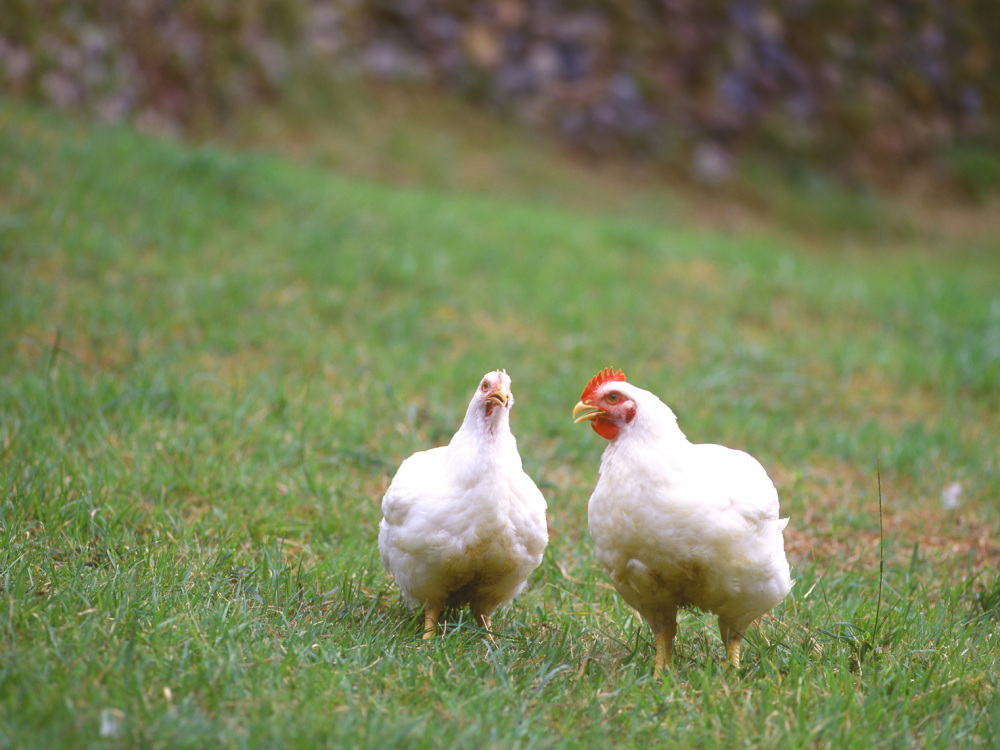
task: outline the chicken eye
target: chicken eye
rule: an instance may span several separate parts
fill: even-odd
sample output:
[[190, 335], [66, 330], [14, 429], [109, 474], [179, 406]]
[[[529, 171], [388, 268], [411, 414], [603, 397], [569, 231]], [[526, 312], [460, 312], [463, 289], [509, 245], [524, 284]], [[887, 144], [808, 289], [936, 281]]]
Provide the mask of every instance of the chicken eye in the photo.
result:
[[609, 394], [606, 398], [607, 403], [612, 404], [617, 404], [621, 397], [619, 393], [614, 392]]
[[487, 392], [489, 389], [489, 382], [485, 379], [482, 383], [481, 387], [483, 391], [483, 392]]

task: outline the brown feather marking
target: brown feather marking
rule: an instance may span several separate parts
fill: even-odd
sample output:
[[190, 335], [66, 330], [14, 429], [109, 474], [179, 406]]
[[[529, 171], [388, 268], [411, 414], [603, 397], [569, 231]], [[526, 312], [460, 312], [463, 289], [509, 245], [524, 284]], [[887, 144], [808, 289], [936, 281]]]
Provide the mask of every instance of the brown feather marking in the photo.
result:
[[702, 562], [694, 560], [683, 560], [672, 572], [669, 578], [658, 571], [651, 571], [651, 577], [656, 587], [662, 592], [667, 592], [672, 600], [680, 607], [693, 607], [699, 609], [705, 609], [701, 603], [704, 599], [704, 590], [708, 582], [709, 572]]
[[[510, 540], [502, 537], [485, 539], [465, 549], [461, 555], [452, 559], [447, 566], [447, 574], [450, 578], [446, 603], [450, 606], [459, 606], [473, 603], [485, 594], [492, 593], [493, 588], [510, 576], [516, 565]], [[492, 602], [494, 607], [498, 600]]]

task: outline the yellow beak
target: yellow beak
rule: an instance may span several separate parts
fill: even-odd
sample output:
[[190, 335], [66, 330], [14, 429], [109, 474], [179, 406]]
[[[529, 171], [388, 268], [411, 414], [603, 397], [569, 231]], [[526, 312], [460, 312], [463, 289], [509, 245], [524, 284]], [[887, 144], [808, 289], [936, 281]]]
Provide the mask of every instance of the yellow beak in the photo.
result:
[[508, 404], [510, 397], [510, 392], [504, 387], [502, 386], [495, 390], [487, 396], [487, 401], [491, 401], [500, 406], [505, 406]]
[[593, 421], [600, 415], [604, 413], [601, 409], [590, 404], [581, 401], [576, 404], [573, 410], [574, 423], [578, 423], [584, 421]]

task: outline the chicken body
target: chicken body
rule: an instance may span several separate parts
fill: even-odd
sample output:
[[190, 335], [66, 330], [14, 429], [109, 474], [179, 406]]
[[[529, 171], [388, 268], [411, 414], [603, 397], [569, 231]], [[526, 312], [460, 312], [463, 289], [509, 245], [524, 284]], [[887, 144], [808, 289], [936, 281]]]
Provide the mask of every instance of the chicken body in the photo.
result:
[[588, 521], [597, 556], [618, 592], [648, 622], [657, 642], [656, 673], [669, 665], [678, 607], [692, 606], [716, 614], [729, 661], [739, 667], [740, 644], [749, 625], [784, 599], [792, 585], [781, 534], [788, 520], [779, 518], [778, 493], [760, 463], [746, 453], [717, 445], [690, 443], [678, 427], [674, 413], [653, 394], [624, 382], [624, 378], [600, 380], [586, 391], [574, 413], [585, 412], [577, 421], [590, 420], [597, 432], [611, 441], [602, 456], [599, 479], [588, 505]]
[[509, 412], [513, 402], [509, 378], [503, 370], [485, 375], [468, 408], [463, 424], [448, 445], [413, 454], [402, 463], [381, 501], [383, 514], [378, 541], [382, 562], [394, 578], [405, 600], [412, 606], [425, 606], [424, 638], [434, 634], [439, 616], [445, 607], [469, 605], [478, 623], [489, 629], [492, 615], [498, 606], [513, 599], [524, 587], [530, 572], [540, 564], [547, 542], [546, 503], [539, 490], [525, 472], [509, 424]]

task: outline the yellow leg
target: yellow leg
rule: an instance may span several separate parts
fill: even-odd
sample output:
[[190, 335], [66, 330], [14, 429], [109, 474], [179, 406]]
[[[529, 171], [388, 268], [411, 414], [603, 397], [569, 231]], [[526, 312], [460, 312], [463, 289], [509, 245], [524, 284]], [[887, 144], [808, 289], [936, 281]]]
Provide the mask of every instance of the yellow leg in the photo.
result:
[[654, 663], [654, 677], [660, 677], [664, 670], [671, 668], [672, 646], [677, 631], [676, 614], [676, 608], [667, 617], [664, 629], [660, 632], [654, 632], [656, 647], [656, 655]]
[[442, 607], [434, 607], [427, 605], [424, 612], [424, 626], [423, 639], [430, 639], [437, 633], [437, 623], [441, 613]]
[[656, 655], [654, 663], [654, 677], [659, 678], [665, 669], [669, 669], [671, 664], [672, 644], [673, 634], [660, 633], [655, 635], [656, 649]]
[[740, 651], [743, 638], [743, 633], [726, 623], [720, 615], [719, 620], [720, 634], [727, 653], [727, 658], [732, 668], [738, 669], [740, 665]]
[[727, 645], [727, 658], [734, 669], [738, 669], [740, 665], [740, 655], [741, 641], [738, 639], [732, 639]]

